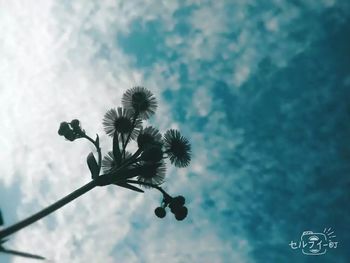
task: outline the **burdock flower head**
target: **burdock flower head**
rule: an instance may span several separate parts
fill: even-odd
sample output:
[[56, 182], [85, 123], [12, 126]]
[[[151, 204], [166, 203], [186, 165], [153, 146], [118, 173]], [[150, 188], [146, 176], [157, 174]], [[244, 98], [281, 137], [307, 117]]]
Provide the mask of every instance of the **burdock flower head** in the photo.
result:
[[163, 159], [163, 154], [162, 145], [160, 144], [155, 144], [148, 146], [142, 153], [140, 157], [140, 158], [142, 161], [151, 162], [157, 162]]
[[141, 149], [143, 149], [150, 145], [155, 144], [161, 144], [162, 142], [162, 136], [159, 131], [158, 129], [154, 128], [151, 126], [144, 128], [143, 130], [142, 128], [137, 138], [138, 147]]
[[113, 109], [108, 110], [106, 113], [103, 120], [103, 124], [105, 131], [108, 135], [113, 136], [114, 136], [115, 131], [121, 135], [127, 136], [129, 133], [131, 139], [135, 139], [141, 127], [141, 120], [137, 119], [133, 119], [133, 115], [131, 111], [118, 107], [117, 110]]
[[177, 167], [185, 167], [189, 165], [191, 158], [191, 146], [189, 142], [186, 138], [181, 135], [179, 131], [173, 129], [169, 129], [165, 134], [164, 137], [164, 141], [165, 153], [167, 153], [170, 160], [172, 164], [173, 164]]
[[157, 103], [155, 98], [154, 96], [150, 91], [143, 87], [134, 87], [134, 88], [127, 90], [124, 94], [122, 98], [122, 103], [125, 108], [132, 111], [132, 112], [137, 114], [141, 119], [147, 119], [152, 115], [154, 114], [157, 107]]
[[[112, 171], [119, 166], [116, 161], [116, 160], [112, 151], [109, 151], [104, 157], [102, 161], [102, 166], [103, 172], [107, 174], [108, 173]], [[125, 156], [123, 159], [123, 161], [130, 159], [132, 155], [131, 153], [127, 151], [125, 154]]]
[[[166, 168], [164, 161], [158, 161], [160, 162], [153, 163], [143, 162], [137, 165], [141, 168], [137, 180], [142, 183], [147, 183], [155, 185], [159, 185], [163, 183], [164, 181], [165, 176]], [[150, 188], [146, 185], [141, 185], [146, 188]]]
[[106, 156], [105, 155], [102, 161], [102, 168], [104, 173], [108, 173], [114, 168], [117, 166], [117, 163], [113, 154], [112, 151], [109, 151]]

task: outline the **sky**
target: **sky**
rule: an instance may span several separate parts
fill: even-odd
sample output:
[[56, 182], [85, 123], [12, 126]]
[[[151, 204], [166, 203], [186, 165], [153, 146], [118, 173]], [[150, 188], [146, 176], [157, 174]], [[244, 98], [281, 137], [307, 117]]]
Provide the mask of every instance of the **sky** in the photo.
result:
[[[350, 261], [350, 213], [348, 209], [350, 198], [350, 47], [350, 2], [342, 0], [277, 0], [255, 1], [251, 0], [97, 1], [14, 0], [0, 2], [0, 205], [6, 224], [10, 225], [41, 209], [88, 182], [90, 178], [85, 156], [95, 149], [86, 141], [67, 142], [56, 133], [60, 123], [78, 118], [89, 135], [100, 134], [102, 151], [106, 154], [111, 148], [111, 138], [104, 133], [102, 123], [104, 113], [111, 108], [120, 106], [123, 93], [131, 87], [141, 85], [152, 91], [158, 100], [158, 111], [148, 122], [164, 132], [169, 128], [179, 129], [191, 142], [193, 155], [191, 165], [185, 168], [168, 167], [164, 188], [172, 195], [185, 195], [189, 214], [185, 221], [177, 222], [171, 213], [159, 220], [152, 211], [160, 204], [161, 196], [156, 190], [150, 190], [142, 194], [111, 186], [95, 189], [44, 219], [13, 235], [5, 247], [42, 255], [54, 262], [195, 262], [222, 263], [309, 262], [345, 263]], [[322, 232], [327, 227], [335, 232], [338, 246], [319, 256], [308, 256], [288, 245], [292, 241], [298, 241], [304, 231]], [[0, 263], [22, 263], [30, 260], [0, 254]]]

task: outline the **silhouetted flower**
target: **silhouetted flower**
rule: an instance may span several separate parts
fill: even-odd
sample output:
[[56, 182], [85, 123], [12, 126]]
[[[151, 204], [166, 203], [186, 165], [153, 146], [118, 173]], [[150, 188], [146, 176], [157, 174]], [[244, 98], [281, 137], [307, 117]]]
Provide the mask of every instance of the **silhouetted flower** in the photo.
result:
[[108, 173], [111, 169], [115, 168], [117, 164], [116, 162], [112, 151], [109, 151], [104, 157], [102, 161], [102, 168], [104, 173]]
[[[108, 173], [112, 171], [113, 169], [117, 167], [117, 163], [114, 156], [112, 151], [109, 151], [104, 157], [102, 161], [102, 168], [104, 173]], [[122, 159], [122, 161], [126, 160], [130, 158], [131, 158], [132, 154], [130, 152], [126, 151], [125, 154], [125, 158]]]
[[73, 130], [69, 123], [65, 122], [62, 122], [60, 125], [58, 132], [59, 135], [64, 136], [67, 140], [72, 141], [73, 141], [78, 138], [81, 138], [81, 135]]
[[[164, 181], [166, 169], [165, 163], [162, 161], [155, 163], [151, 163], [141, 162], [143, 163], [136, 165], [141, 168], [139, 174], [137, 178], [139, 182], [143, 182], [152, 184], [156, 185], [160, 185]], [[149, 186], [143, 185], [145, 188], [149, 188]]]
[[73, 119], [70, 124], [74, 132], [78, 133], [82, 132], [81, 126], [80, 125], [80, 121], [77, 119]]
[[148, 145], [156, 143], [162, 143], [162, 137], [158, 129], [154, 128], [151, 126], [141, 129], [139, 134], [137, 138], [138, 147], [141, 149], [145, 148]]
[[183, 167], [187, 166], [190, 162], [191, 158], [190, 154], [191, 152], [191, 146], [188, 140], [180, 134], [180, 132], [176, 130], [170, 129], [165, 133], [164, 138], [164, 143], [165, 151], [168, 155], [171, 162], [173, 164], [178, 167]]
[[185, 219], [188, 213], [188, 209], [184, 206], [181, 207], [176, 210], [175, 217], [178, 221], [181, 221]]
[[183, 206], [185, 203], [185, 199], [184, 197], [180, 195], [181, 196], [174, 197], [171, 202], [171, 204], [174, 204], [172, 205], [180, 207]]
[[140, 158], [141, 158], [142, 161], [149, 162], [153, 162], [153, 163], [161, 161], [163, 158], [163, 152], [162, 148], [160, 144], [155, 144], [148, 146], [142, 153]]
[[72, 141], [73, 141], [78, 138], [76, 134], [72, 131], [68, 131], [70, 132], [67, 132], [64, 136], [67, 140]]
[[70, 127], [69, 124], [66, 122], [61, 122], [58, 132], [58, 134], [61, 136], [63, 136], [72, 129]]
[[130, 133], [131, 133], [131, 139], [135, 139], [141, 127], [141, 120], [137, 119], [135, 121], [135, 125], [133, 125], [132, 112], [119, 107], [118, 106], [117, 110], [113, 109], [108, 110], [106, 113], [103, 120], [103, 124], [105, 131], [109, 136], [113, 136], [115, 132], [117, 132], [121, 135], [126, 136]]
[[147, 119], [151, 116], [150, 115], [154, 114], [157, 107], [157, 103], [155, 98], [153, 94], [147, 89], [143, 87], [135, 87], [126, 91], [123, 95], [122, 99], [122, 103], [125, 108], [129, 110], [132, 110], [133, 113], [137, 113], [140, 118], [143, 119]]
[[166, 214], [166, 212], [164, 208], [162, 207], [157, 207], [154, 212], [155, 212], [155, 215], [160, 218], [164, 218]]

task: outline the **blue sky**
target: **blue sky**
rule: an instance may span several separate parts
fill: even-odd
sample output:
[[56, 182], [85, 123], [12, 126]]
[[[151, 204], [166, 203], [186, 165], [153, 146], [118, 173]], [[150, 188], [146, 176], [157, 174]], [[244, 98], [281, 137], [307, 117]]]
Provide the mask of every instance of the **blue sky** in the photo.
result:
[[[186, 195], [190, 213], [186, 221], [178, 222], [170, 215], [161, 221], [152, 214], [160, 199], [158, 193], [150, 191], [143, 195], [111, 187], [95, 190], [47, 218], [13, 236], [7, 246], [43, 254], [55, 262], [85, 262], [92, 258], [99, 262], [349, 262], [349, 248], [350, 215], [347, 209], [349, 201], [350, 115], [350, 53], [349, 44], [350, 4], [340, 0], [319, 0], [295, 1], [273, 0], [258, 4], [255, 0], [211, 1], [188, 0], [159, 3], [155, 1], [73, 1], [17, 1], [0, 5], [0, 24], [4, 31], [0, 37], [0, 73], [1, 137], [0, 205], [8, 225], [36, 211], [89, 181], [85, 157], [93, 148], [82, 142], [68, 143], [56, 134], [60, 121], [80, 118], [85, 130], [91, 134], [99, 132], [104, 153], [110, 149], [110, 139], [103, 134], [101, 122], [105, 110], [119, 105], [123, 92], [132, 86], [143, 85], [155, 94], [159, 103], [158, 113], [149, 122], [164, 131], [170, 127], [177, 128], [192, 142], [193, 158], [191, 165], [183, 170], [169, 167], [165, 187], [170, 193]], [[311, 230], [317, 232], [330, 227], [335, 231], [340, 246], [319, 257], [303, 255], [300, 250], [292, 250], [288, 245], [291, 240], [299, 240], [303, 231]], [[0, 255], [0, 262], [27, 262], [22, 259]]]

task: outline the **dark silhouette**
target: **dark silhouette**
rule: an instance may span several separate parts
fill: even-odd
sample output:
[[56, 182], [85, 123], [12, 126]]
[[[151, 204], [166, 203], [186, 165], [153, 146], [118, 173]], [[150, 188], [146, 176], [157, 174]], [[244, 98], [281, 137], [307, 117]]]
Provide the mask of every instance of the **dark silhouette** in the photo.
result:
[[[39, 220], [94, 188], [98, 186], [115, 185], [139, 192], [145, 192], [139, 187], [156, 189], [162, 193], [163, 197], [160, 207], [156, 208], [154, 212], [157, 217], [162, 218], [166, 215], [165, 208], [169, 207], [176, 219], [180, 221], [186, 218], [188, 211], [185, 206], [185, 200], [183, 196], [172, 197], [159, 186], [164, 182], [166, 167], [164, 159], [169, 158], [170, 162], [177, 167], [186, 167], [191, 161], [191, 147], [189, 141], [181, 135], [179, 131], [170, 128], [163, 137], [156, 128], [150, 126], [145, 128], [142, 127], [142, 121], [147, 119], [154, 114], [157, 107], [156, 99], [150, 91], [142, 87], [135, 87], [126, 91], [121, 99], [124, 107], [108, 110], [103, 119], [103, 125], [106, 132], [113, 140], [112, 150], [102, 159], [98, 134], [94, 141], [81, 127], [79, 120], [75, 119], [70, 122], [62, 122], [57, 133], [70, 141], [83, 138], [93, 143], [96, 148], [98, 159], [96, 160], [93, 153], [88, 154], [87, 163], [93, 180], [56, 202], [37, 213], [15, 224], [0, 231], [0, 240]], [[127, 146], [130, 140], [136, 140], [139, 150], [132, 154], [127, 151]], [[2, 252], [15, 254], [19, 255], [20, 252], [2, 249]], [[104, 173], [99, 175], [102, 167]], [[25, 254], [32, 256], [36, 255]]]
[[4, 220], [3, 219], [1, 209], [0, 211], [0, 226], [4, 225]]
[[[3, 247], [3, 244], [8, 240], [4, 239], [0, 239], [0, 251], [1, 253], [5, 253], [14, 255], [19, 256], [36, 259], [44, 260], [45, 258], [41, 256], [28, 253], [14, 250], [7, 249]], [[0, 225], [1, 227], [4, 223], [4, 222], [1, 211], [0, 209]]]

